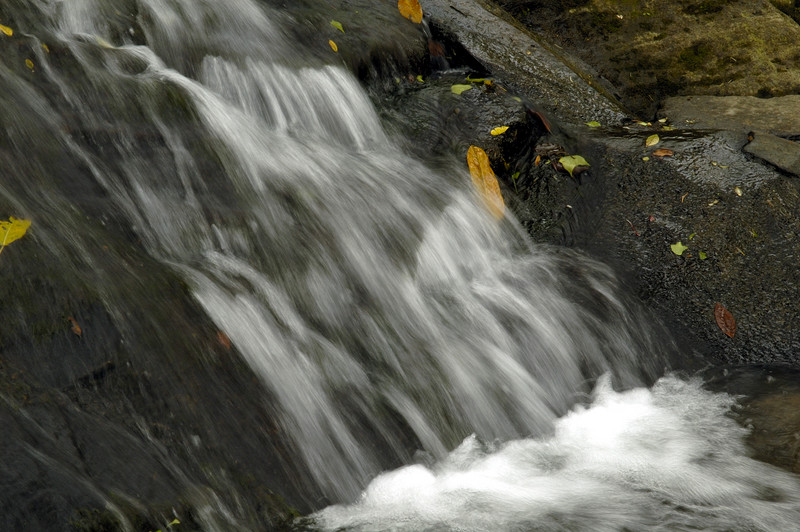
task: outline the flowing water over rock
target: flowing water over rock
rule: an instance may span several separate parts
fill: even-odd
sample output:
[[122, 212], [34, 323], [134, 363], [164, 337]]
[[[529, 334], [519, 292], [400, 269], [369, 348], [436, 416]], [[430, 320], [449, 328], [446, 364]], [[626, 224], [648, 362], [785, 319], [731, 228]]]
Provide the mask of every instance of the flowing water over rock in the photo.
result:
[[[797, 521], [798, 480], [744, 457], [740, 431], [724, 416], [732, 401], [669, 377], [650, 391], [612, 392], [610, 381], [625, 388], [646, 384], [662, 372], [669, 349], [625, 301], [610, 270], [578, 253], [531, 244], [511, 216], [498, 222], [483, 208], [460, 161], [439, 174], [403, 153], [384, 132], [370, 101], [351, 74], [286, 48], [277, 23], [283, 16], [251, 1], [209, 2], [143, 0], [114, 6], [88, 0], [66, 3], [39, 2], [11, 12], [20, 26], [31, 16], [43, 35], [26, 34], [26, 44], [35, 44], [34, 72], [2, 66], [7, 93], [6, 144], [16, 165], [29, 150], [44, 157], [44, 148], [28, 150], [24, 144], [48, 142], [92, 177], [87, 187], [104, 200], [80, 213], [61, 195], [37, 194], [33, 183], [15, 182], [0, 189], [4, 206], [34, 222], [32, 234], [45, 253], [77, 272], [102, 267], [91, 260], [105, 228], [85, 228], [84, 216], [116, 229], [186, 286], [205, 317], [216, 325], [263, 387], [263, 398], [242, 389], [225, 389], [223, 400], [236, 406], [263, 401], [275, 415], [280, 436], [307, 475], [301, 490], [330, 502], [351, 502], [380, 471], [419, 459], [438, 466], [414, 465], [372, 482], [360, 506], [331, 508], [319, 515], [323, 526], [392, 529], [398, 519], [409, 529], [593, 529], [596, 521], [608, 529], [706, 525], [723, 530], [745, 514], [769, 530]], [[110, 275], [96, 278], [98, 303], [121, 331], [128, 317], [120, 296]], [[169, 298], [155, 300], [167, 319], [148, 321], [141, 329], [160, 339], [186, 332], [169, 322]], [[593, 406], [558, 420], [589, 391], [590, 382], [605, 373]], [[228, 524], [206, 518], [202, 529], [234, 527], [236, 509], [216, 507]], [[167, 360], [177, 356], [166, 345], [147, 356]], [[29, 170], [45, 182], [58, 177]], [[267, 427], [247, 426], [245, 432], [262, 433]], [[204, 445], [187, 434], [188, 447]], [[641, 510], [627, 517], [631, 503]]]

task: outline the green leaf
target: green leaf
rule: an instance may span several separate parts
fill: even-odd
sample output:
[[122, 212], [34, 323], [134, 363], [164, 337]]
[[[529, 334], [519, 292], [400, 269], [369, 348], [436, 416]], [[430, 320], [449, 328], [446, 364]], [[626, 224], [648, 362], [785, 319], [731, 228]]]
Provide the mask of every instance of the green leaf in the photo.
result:
[[31, 220], [19, 219], [10, 216], [9, 221], [0, 221], [0, 254], [5, 246], [20, 238], [24, 235], [31, 224]]
[[707, 258], [707, 254], [703, 251], [699, 251], [699, 259], [702, 260], [706, 260]]
[[688, 248], [687, 246], [683, 245], [681, 241], [671, 245], [670, 247], [672, 251], [675, 255], [681, 256]]
[[418, 75], [417, 74], [416, 79], [419, 83], [424, 83], [424, 79], [422, 75]]
[[335, 20], [331, 20], [330, 23], [330, 25], [339, 30], [343, 33], [345, 33], [345, 31], [341, 23]]
[[451, 92], [455, 94], [459, 95], [465, 91], [472, 89], [473, 87], [472, 85], [464, 84], [455, 84], [451, 86]]
[[591, 121], [584, 124], [592, 128], [600, 127], [601, 125], [599, 122], [595, 121]]
[[648, 136], [645, 142], [645, 146], [647, 147], [651, 147], [659, 143], [660, 141], [660, 137], [656, 134], [655, 134]]
[[472, 83], [482, 83], [486, 81], [486, 78], [472, 78], [468, 75], [466, 78], [466, 80]]
[[572, 176], [574, 171], [578, 167], [583, 166], [590, 167], [589, 163], [580, 155], [572, 155], [568, 156], [560, 157], [559, 162], [566, 171]]

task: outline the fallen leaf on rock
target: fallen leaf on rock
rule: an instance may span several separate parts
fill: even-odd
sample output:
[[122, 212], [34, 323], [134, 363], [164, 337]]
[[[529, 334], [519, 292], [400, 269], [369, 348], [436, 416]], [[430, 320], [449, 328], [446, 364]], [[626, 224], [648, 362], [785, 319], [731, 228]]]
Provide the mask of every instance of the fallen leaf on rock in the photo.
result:
[[742, 189], [738, 186], [737, 185], [734, 189], [735, 194], [740, 197], [744, 194], [743, 193]]
[[498, 182], [492, 169], [487, 155], [484, 150], [476, 146], [470, 146], [467, 153], [467, 160], [473, 184], [483, 200], [490, 213], [497, 219], [502, 219], [504, 215], [505, 206]]
[[672, 252], [676, 255], [681, 256], [688, 248], [687, 246], [683, 245], [681, 241], [679, 241], [676, 243], [671, 245], [670, 247]]
[[736, 321], [732, 314], [720, 303], [715, 303], [714, 313], [715, 319], [718, 326], [725, 334], [731, 338], [734, 337], [736, 330]]
[[699, 251], [699, 259], [702, 260], [706, 260], [707, 258], [707, 253], [703, 251]]
[[73, 317], [67, 317], [68, 320], [71, 324], [70, 330], [76, 335], [80, 337], [82, 336], [82, 330], [78, 323], [77, 322]]
[[658, 157], [665, 157], [674, 155], [674, 153], [672, 150], [664, 148], [660, 148], [662, 149], [657, 149], [652, 152], [652, 155]]
[[[558, 161], [565, 170], [572, 176], [577, 170], [578, 174], [590, 166], [588, 162], [580, 155], [572, 155], [570, 156], [561, 157]], [[585, 167], [581, 169], [580, 167]]]
[[34, 64], [32, 60], [30, 59], [25, 59], [25, 64], [32, 72], [34, 69]]
[[330, 23], [330, 25], [339, 30], [343, 33], [345, 33], [345, 31], [341, 23], [335, 20], [331, 20]]
[[231, 350], [231, 343], [230, 339], [225, 332], [221, 331], [217, 331], [217, 339], [220, 344], [227, 350]]
[[464, 92], [473, 88], [473, 86], [468, 84], [455, 84], [451, 86], [451, 92], [455, 94], [459, 95]]
[[509, 126], [502, 126], [494, 128], [490, 131], [491, 135], [496, 136], [500, 135], [506, 132], [509, 128]]
[[338, 52], [338, 47], [337, 45], [333, 40], [329, 40], [328, 42], [331, 48], [334, 52]]
[[1, 32], [8, 36], [12, 36], [13, 32], [12, 28], [5, 26], [0, 24], [0, 32]]
[[0, 221], [0, 254], [6, 246], [12, 242], [20, 238], [24, 235], [31, 224], [30, 220], [18, 219], [10, 216], [9, 221]]
[[417, 82], [422, 83], [424, 83], [424, 79], [422, 75], [417, 75], [416, 78]]
[[599, 122], [595, 121], [591, 121], [584, 124], [592, 128], [600, 127], [601, 125]]
[[542, 156], [538, 155], [535, 157], [534, 164], [537, 168], [541, 162], [541, 157]]
[[660, 137], [656, 134], [655, 134], [648, 136], [645, 142], [645, 146], [648, 147], [654, 146], [660, 142]]
[[404, 17], [415, 23], [421, 23], [423, 16], [423, 12], [418, 0], [398, 0], [398, 9], [402, 15]]

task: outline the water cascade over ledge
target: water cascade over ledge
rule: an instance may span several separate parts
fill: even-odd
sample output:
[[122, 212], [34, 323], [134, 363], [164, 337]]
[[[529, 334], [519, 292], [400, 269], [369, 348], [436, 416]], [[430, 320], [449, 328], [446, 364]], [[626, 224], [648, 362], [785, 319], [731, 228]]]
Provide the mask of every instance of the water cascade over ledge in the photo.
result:
[[[128, 228], [149, 257], [176, 275], [262, 385], [286, 445], [308, 477], [300, 482], [324, 503], [341, 503], [317, 514], [321, 527], [366, 530], [635, 530], [711, 529], [788, 530], [800, 520], [798, 478], [747, 458], [740, 429], [726, 417], [732, 398], [703, 391], [698, 383], [665, 377], [650, 390], [643, 388], [663, 371], [666, 349], [625, 299], [610, 269], [576, 252], [531, 243], [511, 215], [498, 222], [484, 209], [460, 160], [448, 171], [435, 172], [403, 152], [384, 131], [373, 105], [352, 74], [339, 67], [324, 65], [284, 44], [285, 15], [252, 1], [137, 0], [137, 26], [123, 33], [106, 23], [108, 7], [98, 0], [35, 2], [28, 8], [53, 35], [48, 47], [67, 59], [61, 64], [40, 49], [35, 58], [36, 73], [54, 95], [0, 64], [8, 88], [28, 115], [11, 110], [7, 121], [38, 120], [47, 125], [60, 149], [87, 168], [118, 222]], [[77, 256], [93, 244], [77, 227], [65, 243], [56, 228], [72, 209], [64, 198], [18, 191], [1, 185], [0, 196], [40, 229], [38, 238], [54, 255]], [[575, 409], [602, 374], [592, 405]], [[112, 319], [126, 320], [105, 300]], [[10, 149], [25, 152], [23, 140]]]

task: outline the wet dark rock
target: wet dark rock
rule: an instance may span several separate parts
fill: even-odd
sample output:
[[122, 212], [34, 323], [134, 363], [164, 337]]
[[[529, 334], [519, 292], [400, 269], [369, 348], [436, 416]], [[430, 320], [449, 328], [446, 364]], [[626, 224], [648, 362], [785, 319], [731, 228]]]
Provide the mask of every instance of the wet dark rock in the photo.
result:
[[758, 132], [754, 132], [751, 136], [752, 140], [744, 147], [745, 151], [770, 163], [785, 171], [796, 175], [800, 175], [800, 144], [777, 136]]
[[800, 135], [800, 95], [792, 95], [770, 98], [759, 98], [752, 96], [708, 96], [696, 95], [665, 98], [658, 115], [666, 117], [675, 125], [684, 128], [713, 129], [722, 129], [747, 133], [756, 130], [784, 137]]

